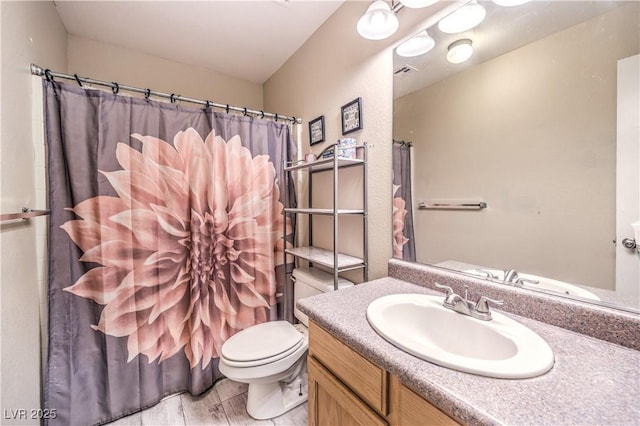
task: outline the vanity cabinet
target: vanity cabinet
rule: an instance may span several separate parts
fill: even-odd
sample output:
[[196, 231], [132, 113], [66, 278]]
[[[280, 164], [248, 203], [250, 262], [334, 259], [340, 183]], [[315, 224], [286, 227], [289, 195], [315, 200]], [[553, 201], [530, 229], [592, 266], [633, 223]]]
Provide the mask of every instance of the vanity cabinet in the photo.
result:
[[313, 426], [336, 425], [456, 425], [456, 422], [430, 403], [402, 384], [398, 378], [370, 361], [333, 336], [314, 322], [310, 320], [308, 369], [309, 389], [309, 424]]

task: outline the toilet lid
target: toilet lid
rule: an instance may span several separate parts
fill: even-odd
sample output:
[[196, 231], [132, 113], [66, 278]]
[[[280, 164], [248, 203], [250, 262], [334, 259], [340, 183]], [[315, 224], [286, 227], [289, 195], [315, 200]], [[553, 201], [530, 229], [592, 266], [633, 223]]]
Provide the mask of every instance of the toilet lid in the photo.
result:
[[270, 358], [287, 351], [301, 342], [303, 335], [299, 332], [287, 321], [273, 321], [256, 325], [248, 328], [236, 334], [227, 340], [223, 345], [221, 351], [221, 355], [228, 360], [239, 362], [247, 362]]

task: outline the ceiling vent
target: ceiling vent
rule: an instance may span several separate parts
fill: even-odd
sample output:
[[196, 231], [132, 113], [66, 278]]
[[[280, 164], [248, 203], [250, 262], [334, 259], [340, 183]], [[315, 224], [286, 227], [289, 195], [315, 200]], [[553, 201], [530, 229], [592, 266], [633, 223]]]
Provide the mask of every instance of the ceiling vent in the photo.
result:
[[394, 76], [399, 77], [404, 76], [410, 73], [414, 73], [418, 71], [417, 68], [411, 66], [407, 64], [405, 64], [395, 70], [394, 71]]

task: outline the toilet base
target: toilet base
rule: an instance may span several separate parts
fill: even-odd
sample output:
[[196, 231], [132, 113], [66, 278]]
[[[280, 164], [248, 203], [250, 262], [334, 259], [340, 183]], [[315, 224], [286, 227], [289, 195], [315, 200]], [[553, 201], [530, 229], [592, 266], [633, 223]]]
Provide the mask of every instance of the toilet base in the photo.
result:
[[295, 377], [291, 382], [287, 383], [282, 381], [273, 383], [250, 383], [248, 388], [247, 405], [247, 411], [250, 416], [258, 420], [269, 419], [279, 416], [301, 404], [307, 401], [308, 397], [306, 367], [302, 372]]

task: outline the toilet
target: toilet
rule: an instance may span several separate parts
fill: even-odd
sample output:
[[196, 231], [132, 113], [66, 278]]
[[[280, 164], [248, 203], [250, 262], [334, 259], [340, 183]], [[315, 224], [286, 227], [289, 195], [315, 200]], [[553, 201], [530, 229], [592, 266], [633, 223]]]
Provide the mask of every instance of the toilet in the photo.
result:
[[[308, 337], [306, 331], [308, 324], [308, 317], [295, 308], [294, 315], [303, 324], [297, 328], [287, 321], [272, 321], [252, 326], [235, 334], [223, 344], [220, 355], [219, 370], [229, 379], [248, 384], [247, 411], [250, 416], [256, 419], [271, 419], [284, 413], [307, 401], [307, 375], [306, 360], [308, 348]], [[296, 300], [334, 290], [333, 275], [316, 268], [295, 268], [291, 277], [294, 283], [294, 307]], [[340, 278], [339, 289], [354, 285], [350, 281]]]

